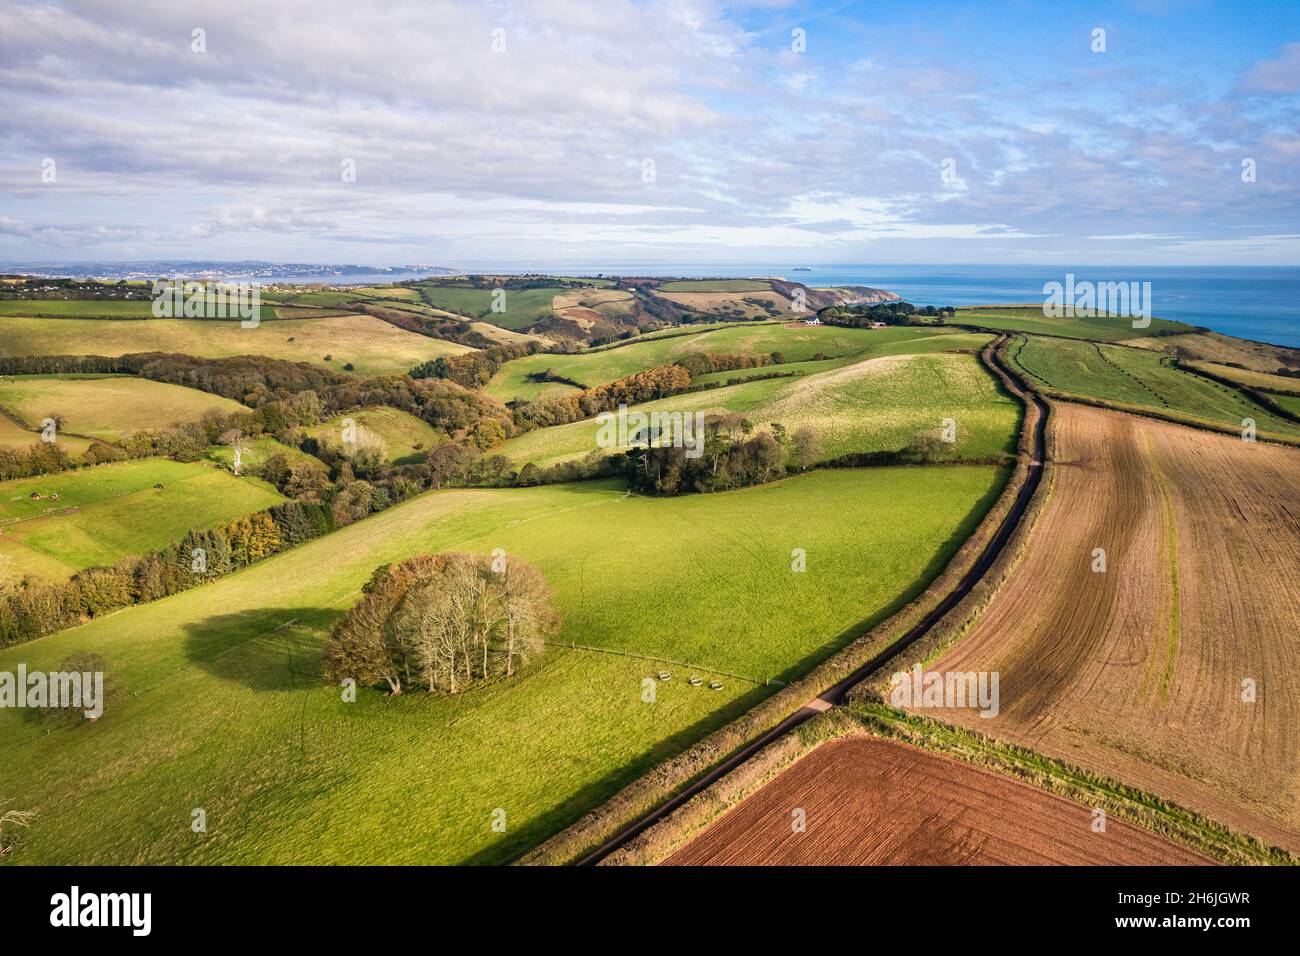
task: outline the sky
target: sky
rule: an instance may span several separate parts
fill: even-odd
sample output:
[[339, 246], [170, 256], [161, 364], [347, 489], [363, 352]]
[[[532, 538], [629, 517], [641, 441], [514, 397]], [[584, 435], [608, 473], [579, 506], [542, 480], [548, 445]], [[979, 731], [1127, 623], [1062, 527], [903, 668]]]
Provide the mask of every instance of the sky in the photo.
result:
[[148, 0], [52, 3], [0, 1], [0, 262], [196, 259], [364, 264], [705, 262], [1300, 265], [1300, 4], [1292, 2], [905, 3], [570, 0], [358, 2], [354, 0]]

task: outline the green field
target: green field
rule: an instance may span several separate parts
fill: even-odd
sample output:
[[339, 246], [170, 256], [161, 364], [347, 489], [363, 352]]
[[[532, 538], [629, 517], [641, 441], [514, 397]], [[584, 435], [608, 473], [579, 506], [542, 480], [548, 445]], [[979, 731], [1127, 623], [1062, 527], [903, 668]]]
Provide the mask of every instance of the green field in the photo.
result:
[[[41, 431], [22, 427], [0, 413], [0, 448], [9, 448], [16, 449], [29, 447], [41, 441]], [[57, 437], [57, 444], [66, 452], [74, 458], [83, 454], [90, 444], [90, 440], [73, 436], [62, 435]]]
[[1264, 373], [1248, 369], [1243, 369], [1212, 362], [1191, 361], [1185, 364], [1195, 369], [1201, 369], [1215, 376], [1252, 388], [1286, 394], [1300, 395], [1300, 378]]
[[1150, 337], [1155, 333], [1179, 330], [1190, 331], [1191, 327], [1179, 322], [1153, 318], [1147, 328], [1134, 329], [1130, 318], [1093, 317], [1053, 318], [1045, 317], [1041, 306], [1022, 308], [993, 308], [959, 309], [951, 322], [1004, 330], [1103, 341], [1117, 341]]
[[133, 300], [0, 299], [0, 316], [65, 316], [73, 318], [109, 317], [114, 318], [152, 318], [152, 299], [147, 293], [145, 298]]
[[[282, 454], [295, 464], [303, 463], [318, 470], [326, 470], [324, 463], [315, 457], [267, 436], [263, 436], [254, 440], [246, 446], [241, 458], [241, 473], [247, 474], [249, 468], [255, 470], [276, 454]], [[217, 445], [209, 448], [206, 456], [208, 460], [221, 464], [224, 468], [233, 470], [233, 451], [229, 445]]]
[[376, 406], [339, 416], [324, 424], [303, 430], [314, 437], [324, 440], [337, 447], [343, 445], [342, 431], [344, 421], [350, 418], [357, 426], [361, 442], [361, 432], [369, 432], [383, 443], [387, 460], [397, 463], [419, 462], [428, 451], [445, 440], [445, 435], [409, 413], [385, 406]]
[[663, 283], [656, 287], [659, 291], [670, 292], [742, 292], [771, 291], [771, 283], [765, 280], [743, 279], [706, 279], [704, 280], [680, 280]]
[[[0, 539], [16, 562], [15, 571], [49, 577], [65, 577], [82, 568], [110, 564], [127, 555], [146, 553], [180, 539], [190, 528], [212, 526], [285, 500], [272, 487], [254, 478], [238, 478], [209, 465], [157, 459], [144, 459], [0, 483]], [[33, 491], [45, 497], [32, 500]]]
[[[11, 804], [39, 812], [18, 859], [26, 863], [488, 863], [510, 859], [566, 825], [648, 769], [773, 692], [763, 678], [796, 676], [916, 594], [965, 538], [1006, 478], [1002, 468], [960, 466], [823, 472], [739, 492], [665, 500], [626, 497], [618, 483], [430, 493], [207, 586], [0, 652], [0, 669], [53, 667], [74, 650], [102, 652], [124, 693], [97, 725], [45, 733], [14, 710], [0, 711], [0, 755]], [[564, 622], [559, 640], [690, 662], [690, 667], [555, 646], [514, 682], [493, 684], [454, 700], [411, 694], [395, 700], [366, 689], [352, 705], [316, 678], [321, 637], [379, 563], [444, 548], [486, 553], [497, 546], [536, 564], [547, 575]], [[642, 702], [642, 681], [661, 667], [674, 673], [651, 704]], [[730, 671], [720, 692], [688, 685], [684, 677]], [[190, 832], [191, 810], [206, 810], [208, 833]], [[807, 572], [791, 572], [791, 549], [806, 549]], [[490, 829], [496, 807], [508, 813], [505, 834]]]
[[0, 317], [0, 340], [7, 355], [93, 354], [111, 356], [137, 352], [163, 351], [212, 358], [249, 354], [319, 364], [341, 372], [345, 363], [352, 363], [358, 375], [399, 374], [430, 358], [469, 351], [468, 347], [402, 330], [377, 318], [365, 315], [347, 315], [334, 317], [274, 320], [246, 330], [236, 321], [170, 319], [132, 320], [50, 319], [10, 316]]
[[[505, 401], [513, 399], [531, 400], [575, 390], [562, 383], [530, 381], [528, 375], [549, 370], [589, 387], [613, 381], [653, 367], [669, 364], [690, 353], [765, 355], [780, 351], [788, 364], [764, 369], [759, 372], [802, 370], [820, 371], [865, 358], [899, 353], [979, 348], [989, 340], [989, 336], [948, 329], [936, 330], [900, 327], [877, 330], [805, 326], [790, 328], [776, 322], [745, 326], [719, 326], [697, 334], [644, 338], [623, 346], [568, 355], [537, 354], [506, 363], [488, 384], [485, 391]], [[803, 366], [819, 354], [829, 357], [823, 364]], [[721, 373], [722, 380], [741, 373]]]
[[56, 376], [35, 375], [0, 377], [0, 403], [37, 429], [47, 416], [63, 418], [62, 430], [77, 435], [117, 441], [138, 430], [151, 430], [199, 420], [209, 409], [229, 413], [243, 410], [243, 406], [231, 400], [190, 388], [128, 376]]
[[1240, 428], [1244, 418], [1254, 418], [1258, 431], [1300, 438], [1300, 425], [1278, 417], [1237, 390], [1175, 367], [1167, 356], [1144, 349], [1069, 340], [1029, 336], [1015, 342], [1008, 351], [1012, 361], [1037, 382], [1064, 393], [1103, 399], [1120, 403], [1178, 413], [1200, 421], [1220, 423]]
[[519, 290], [505, 290], [505, 312], [492, 312], [493, 290], [464, 286], [418, 285], [418, 289], [424, 301], [431, 306], [471, 318], [479, 319], [515, 331], [521, 331], [540, 321], [553, 316], [552, 303], [556, 293], [567, 291], [564, 287], [554, 287]]
[[1277, 404], [1295, 415], [1300, 416], [1300, 396], [1289, 394], [1272, 393], [1270, 396]]
[[[676, 396], [636, 406], [637, 412], [741, 412], [759, 428], [778, 421], [790, 431], [807, 424], [820, 435], [825, 459], [849, 453], [900, 449], [919, 431], [939, 429], [944, 418], [953, 418], [957, 426], [956, 455], [967, 459], [991, 459], [1013, 450], [1020, 406], [1002, 393], [974, 355], [936, 353], [887, 356], [813, 375], [791, 379], [768, 379]], [[597, 448], [598, 423], [594, 418], [569, 424], [525, 433], [504, 444], [498, 451], [519, 464], [530, 462], [542, 467], [582, 456]]]

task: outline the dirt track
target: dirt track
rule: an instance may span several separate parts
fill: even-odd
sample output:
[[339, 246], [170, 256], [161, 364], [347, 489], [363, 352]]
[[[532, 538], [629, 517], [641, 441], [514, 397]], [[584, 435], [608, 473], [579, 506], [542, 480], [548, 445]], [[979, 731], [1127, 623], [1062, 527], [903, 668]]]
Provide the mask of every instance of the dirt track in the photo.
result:
[[[1107, 821], [1105, 834], [1093, 832], [1091, 809], [991, 771], [897, 742], [871, 737], [838, 739], [817, 748], [736, 807], [666, 861], [666, 865], [1072, 865], [1197, 864], [1208, 860], [1155, 834], [1117, 820]], [[805, 813], [805, 831], [793, 832], [794, 809]]]
[[[1300, 850], [1300, 452], [1088, 407], [1058, 405], [1055, 485], [1022, 561], [968, 635], [929, 669], [944, 671], [998, 671], [1002, 713], [991, 719], [969, 710], [929, 710], [930, 715], [1008, 739], [1152, 791], [1278, 845]], [[1243, 701], [1243, 679], [1256, 681], [1257, 702]], [[1095, 548], [1106, 549], [1106, 571], [1092, 571]]]

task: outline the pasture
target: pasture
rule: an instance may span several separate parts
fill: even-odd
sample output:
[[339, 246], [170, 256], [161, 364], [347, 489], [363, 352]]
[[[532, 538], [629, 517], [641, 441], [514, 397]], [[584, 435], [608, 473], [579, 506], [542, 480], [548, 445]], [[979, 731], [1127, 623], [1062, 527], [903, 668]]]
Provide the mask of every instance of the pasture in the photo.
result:
[[468, 347], [403, 330], [369, 315], [346, 315], [319, 318], [274, 320], [246, 330], [236, 321], [169, 319], [132, 320], [46, 319], [17, 316], [0, 316], [0, 338], [8, 355], [95, 354], [109, 356], [152, 351], [172, 352], [210, 358], [255, 354], [273, 358], [312, 363], [340, 371], [350, 362], [358, 375], [402, 374], [419, 363], [436, 357], [470, 351]]
[[[780, 352], [788, 364], [758, 370], [762, 372], [795, 370], [795, 363], [810, 363], [819, 355], [824, 365], [806, 369], [812, 372], [861, 358], [912, 352], [981, 348], [989, 336], [955, 331], [899, 327], [879, 330], [800, 326], [792, 329], [776, 322], [752, 326], [715, 326], [691, 335], [647, 336], [622, 346], [569, 354], [537, 354], [507, 362], [488, 384], [485, 391], [505, 401], [516, 399], [529, 400], [574, 389], [561, 383], [532, 381], [528, 376], [548, 370], [589, 387], [607, 383], [653, 367], [669, 364], [690, 353], [762, 355]], [[721, 373], [723, 378], [741, 373]]]
[[952, 322], [956, 324], [965, 324], [1000, 330], [1100, 341], [1118, 341], [1148, 337], [1157, 332], [1191, 331], [1191, 327], [1179, 322], [1153, 318], [1147, 328], [1135, 329], [1131, 318], [1102, 316], [1050, 318], [1044, 315], [1041, 306], [1027, 307], [1000, 307], [958, 308]]
[[0, 483], [0, 538], [15, 561], [15, 572], [62, 578], [89, 566], [108, 565], [127, 555], [142, 554], [180, 539], [190, 528], [214, 526], [285, 500], [270, 485], [251, 477], [238, 478], [209, 465], [157, 459], [143, 459]]
[[138, 430], [152, 430], [199, 420], [207, 412], [213, 410], [225, 413], [241, 411], [244, 407], [233, 401], [195, 389], [129, 376], [70, 376], [33, 375], [0, 377], [0, 405], [9, 409], [36, 429], [47, 416], [62, 419], [60, 429], [77, 436], [87, 436], [116, 443]]
[[[1006, 480], [1002, 468], [962, 466], [823, 472], [739, 492], [668, 500], [626, 498], [620, 483], [429, 493], [203, 587], [0, 652], [0, 669], [53, 667], [72, 651], [101, 652], [124, 693], [97, 724], [45, 733], [14, 710], [0, 711], [0, 751], [8, 797], [39, 814], [18, 859], [26, 863], [374, 863], [378, 847], [385, 863], [494, 863], [512, 859], [604, 800], [626, 783], [770, 694], [765, 677], [792, 679], [918, 593], [970, 532]], [[485, 554], [498, 547], [536, 564], [547, 577], [564, 623], [558, 639], [604, 650], [552, 648], [523, 674], [452, 699], [410, 694], [394, 698], [363, 688], [353, 704], [317, 678], [320, 644], [331, 622], [354, 601], [377, 564], [447, 548]], [[660, 669], [674, 678], [656, 685], [653, 703], [643, 701], [644, 681]], [[191, 810], [205, 808], [208, 832], [190, 832]], [[687, 684], [692, 674], [723, 680], [722, 690]], [[792, 573], [791, 551], [806, 549], [807, 571]], [[490, 826], [497, 807], [507, 814], [504, 834]]]
[[1195, 420], [1242, 428], [1243, 419], [1254, 419], [1260, 433], [1300, 438], [1300, 425], [1274, 414], [1234, 388], [1174, 367], [1170, 358], [1148, 350], [1086, 342], [1030, 336], [1013, 344], [1007, 351], [1012, 362], [1033, 380], [1060, 392], [1177, 413]]
[[[679, 395], [635, 406], [637, 412], [739, 412], [760, 428], [777, 421], [791, 431], [809, 425], [820, 435], [824, 459], [850, 453], [901, 449], [918, 431], [937, 430], [948, 417], [956, 422], [956, 457], [991, 460], [1013, 450], [1021, 408], [1002, 392], [974, 355], [938, 353], [915, 355], [891, 355], [800, 378], [756, 380], [710, 390]], [[530, 462], [542, 467], [595, 451], [600, 425], [595, 418], [521, 434], [498, 449], [518, 464]]]
[[771, 283], [765, 280], [749, 279], [705, 279], [701, 280], [675, 280], [661, 283], [655, 287], [662, 292], [686, 293], [737, 292], [762, 292], [771, 290]]
[[338, 447], [344, 444], [343, 429], [346, 419], [354, 423], [358, 431], [357, 442], [365, 442], [364, 433], [368, 433], [383, 444], [386, 460], [398, 463], [421, 461], [428, 451], [445, 440], [445, 435], [411, 414], [387, 406], [374, 406], [339, 416], [322, 425], [304, 429], [310, 435]]
[[566, 288], [554, 287], [513, 290], [504, 290], [504, 312], [492, 312], [494, 290], [476, 288], [468, 285], [450, 286], [422, 284], [416, 287], [424, 302], [433, 307], [473, 319], [479, 319], [513, 331], [522, 331], [534, 324], [553, 315], [553, 301], [557, 293], [565, 292]]

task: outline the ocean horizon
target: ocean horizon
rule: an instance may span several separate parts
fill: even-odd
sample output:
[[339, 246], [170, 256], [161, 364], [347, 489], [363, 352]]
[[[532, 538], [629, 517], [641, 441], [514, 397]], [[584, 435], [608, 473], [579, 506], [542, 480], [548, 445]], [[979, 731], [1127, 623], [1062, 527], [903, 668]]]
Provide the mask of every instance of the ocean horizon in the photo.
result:
[[[778, 276], [814, 287], [864, 285], [888, 290], [917, 305], [954, 306], [1043, 302], [1046, 282], [1064, 282], [1070, 272], [1077, 282], [1151, 282], [1152, 315], [1258, 341], [1300, 348], [1300, 267], [1280, 266], [1169, 266], [907, 265], [729, 263], [673, 264], [658, 262], [528, 264], [527, 266], [475, 263], [463, 267], [468, 271], [507, 274], [534, 272], [562, 275], [633, 275], [736, 278]], [[811, 271], [794, 271], [797, 266], [811, 266]]]

